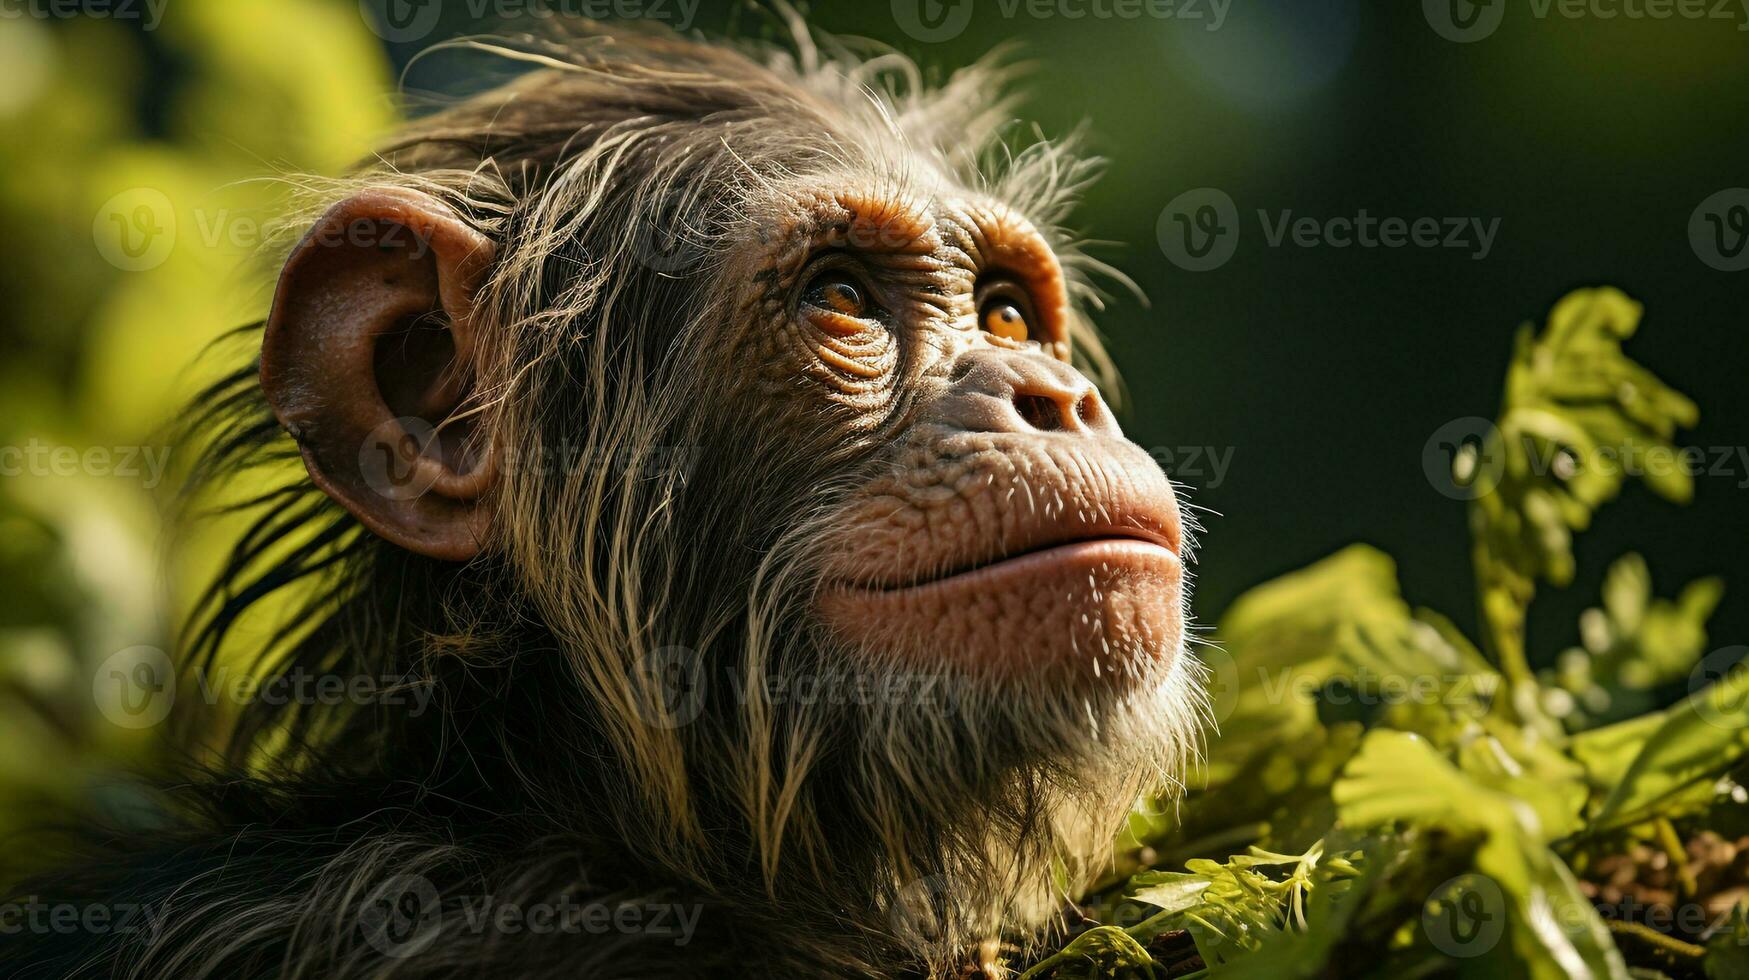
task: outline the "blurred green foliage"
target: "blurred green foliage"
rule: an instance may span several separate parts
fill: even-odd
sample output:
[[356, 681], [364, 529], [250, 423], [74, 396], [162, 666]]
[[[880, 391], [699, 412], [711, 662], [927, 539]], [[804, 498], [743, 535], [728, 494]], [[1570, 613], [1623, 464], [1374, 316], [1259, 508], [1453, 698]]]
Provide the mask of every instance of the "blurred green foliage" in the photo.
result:
[[263, 315], [266, 295], [253, 258], [266, 246], [283, 185], [260, 176], [334, 171], [363, 155], [396, 115], [387, 96], [392, 84], [383, 54], [354, 9], [318, 0], [178, 0], [174, 14], [149, 34], [123, 19], [0, 17], [0, 272], [0, 346], [0, 445], [24, 451], [0, 480], [0, 714], [8, 737], [0, 743], [0, 833], [38, 812], [30, 798], [80, 791], [110, 768], [156, 746], [150, 731], [111, 724], [94, 708], [93, 687], [106, 656], [138, 645], [167, 648], [178, 613], [217, 557], [224, 531], [169, 554], [162, 541], [170, 475], [144, 464], [149, 456], [173, 469], [192, 460], [194, 447], [167, 444], [165, 423], [211, 364], [188, 371], [204, 347], [225, 331]]

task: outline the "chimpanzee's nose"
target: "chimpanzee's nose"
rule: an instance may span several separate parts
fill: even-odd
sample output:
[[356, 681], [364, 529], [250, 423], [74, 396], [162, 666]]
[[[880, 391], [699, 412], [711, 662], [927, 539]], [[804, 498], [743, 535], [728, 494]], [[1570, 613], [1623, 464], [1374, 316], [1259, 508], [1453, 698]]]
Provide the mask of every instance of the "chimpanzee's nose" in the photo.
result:
[[1121, 430], [1093, 384], [1071, 366], [1040, 353], [980, 348], [961, 352], [949, 373], [950, 385], [936, 410], [940, 421], [967, 431], [1015, 433], [1038, 432], [1121, 437]]

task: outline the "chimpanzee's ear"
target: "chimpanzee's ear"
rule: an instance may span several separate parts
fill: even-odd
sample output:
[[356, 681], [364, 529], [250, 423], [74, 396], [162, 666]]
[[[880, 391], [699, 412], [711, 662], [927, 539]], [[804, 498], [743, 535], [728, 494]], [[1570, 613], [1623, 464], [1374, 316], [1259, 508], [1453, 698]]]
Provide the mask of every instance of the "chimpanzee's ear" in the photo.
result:
[[398, 189], [372, 189], [331, 207], [295, 249], [282, 272], [265, 330], [260, 369], [262, 386], [276, 416], [298, 443], [313, 480], [373, 532], [415, 553], [460, 562], [480, 551], [489, 517], [484, 501], [496, 481], [496, 457], [468, 401], [474, 389], [477, 345], [474, 300], [492, 265], [496, 246], [446, 205], [427, 194]]

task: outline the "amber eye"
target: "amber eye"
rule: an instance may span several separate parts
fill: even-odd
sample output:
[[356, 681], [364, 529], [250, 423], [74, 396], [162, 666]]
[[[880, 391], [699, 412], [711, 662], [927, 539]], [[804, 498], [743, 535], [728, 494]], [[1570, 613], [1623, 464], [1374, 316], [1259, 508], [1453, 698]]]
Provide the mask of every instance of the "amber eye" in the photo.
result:
[[801, 297], [803, 303], [821, 310], [843, 316], [862, 319], [871, 316], [871, 304], [867, 298], [865, 289], [855, 279], [840, 271], [830, 271], [817, 276], [809, 282]]
[[1025, 341], [1029, 339], [1028, 323], [1025, 315], [1016, 303], [998, 298], [985, 303], [980, 313], [980, 324], [982, 329], [994, 336], [1015, 341]]

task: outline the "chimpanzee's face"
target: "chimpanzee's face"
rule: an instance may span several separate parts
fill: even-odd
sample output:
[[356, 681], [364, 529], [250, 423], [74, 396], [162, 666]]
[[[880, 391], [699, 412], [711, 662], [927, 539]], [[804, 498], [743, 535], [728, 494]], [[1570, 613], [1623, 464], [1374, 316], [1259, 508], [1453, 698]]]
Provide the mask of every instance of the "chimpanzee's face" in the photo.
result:
[[795, 195], [764, 242], [750, 242], [743, 269], [731, 262], [728, 279], [744, 289], [732, 363], [755, 365], [762, 384], [741, 391], [783, 403], [773, 412], [725, 416], [725, 438], [754, 418], [795, 429], [799, 436], [861, 448], [805, 481], [840, 488], [829, 515], [815, 522], [821, 541], [816, 617], [828, 636], [861, 656], [913, 670], [946, 670], [994, 684], [1042, 684], [1083, 697], [1093, 690], [1121, 695], [1163, 676], [1183, 643], [1181, 521], [1171, 484], [1147, 453], [1124, 437], [1096, 386], [1071, 364], [1071, 312], [1063, 270], [1042, 233], [1008, 207], [967, 194], [852, 191], [840, 186]]

